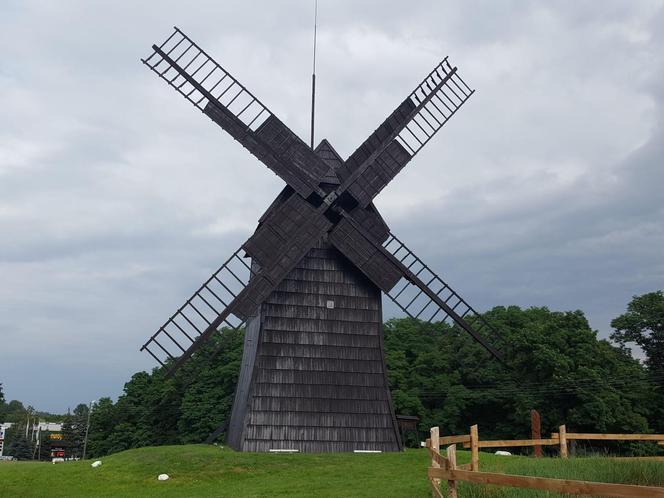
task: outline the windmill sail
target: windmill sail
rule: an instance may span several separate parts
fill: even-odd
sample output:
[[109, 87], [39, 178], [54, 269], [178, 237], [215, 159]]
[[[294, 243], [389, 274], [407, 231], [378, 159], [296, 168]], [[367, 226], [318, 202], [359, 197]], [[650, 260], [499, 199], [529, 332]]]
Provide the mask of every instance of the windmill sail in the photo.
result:
[[322, 160], [257, 98], [252, 93], [176, 26], [173, 33], [159, 46], [153, 45], [151, 54], [143, 62], [196, 107], [207, 115], [305, 198], [314, 192], [320, 193], [318, 184], [329, 169]]
[[470, 97], [474, 92], [459, 75], [456, 67], [451, 67], [447, 58], [440, 62], [397, 108], [360, 146], [346, 161], [341, 171], [347, 191], [359, 202], [360, 206], [366, 206], [430, 140]]
[[202, 284], [199, 288], [143, 345], [140, 349], [151, 355], [162, 367], [170, 361], [175, 360], [190, 351], [192, 347], [196, 347], [213, 331], [220, 327], [240, 328], [245, 320], [232, 314], [231, 304], [246, 288], [252, 274], [251, 267], [242, 259], [239, 248], [229, 259]]

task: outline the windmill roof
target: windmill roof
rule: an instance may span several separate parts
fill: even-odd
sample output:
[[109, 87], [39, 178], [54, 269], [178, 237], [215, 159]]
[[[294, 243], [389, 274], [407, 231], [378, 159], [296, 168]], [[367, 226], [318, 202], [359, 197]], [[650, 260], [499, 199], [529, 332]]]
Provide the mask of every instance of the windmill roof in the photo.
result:
[[316, 154], [328, 165], [330, 166], [330, 169], [323, 178], [323, 182], [336, 185], [341, 183], [336, 173], [337, 169], [342, 166], [344, 162], [336, 151], [326, 139], [323, 139], [315, 149]]

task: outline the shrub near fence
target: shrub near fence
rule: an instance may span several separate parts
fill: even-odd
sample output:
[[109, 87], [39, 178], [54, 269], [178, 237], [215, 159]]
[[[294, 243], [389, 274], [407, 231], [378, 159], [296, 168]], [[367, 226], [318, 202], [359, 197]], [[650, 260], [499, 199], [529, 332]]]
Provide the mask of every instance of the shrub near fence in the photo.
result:
[[[431, 436], [426, 443], [431, 456], [431, 465], [428, 472], [433, 498], [442, 498], [443, 494], [440, 490], [440, 483], [445, 479], [448, 484], [448, 498], [457, 498], [457, 481], [551, 491], [562, 493], [631, 498], [664, 498], [664, 487], [644, 486], [546, 478], [484, 472], [479, 472], [479, 448], [487, 448], [559, 445], [561, 458], [567, 458], [567, 442], [572, 439], [583, 439], [644, 441], [655, 441], [664, 446], [664, 435], [620, 434], [591, 434], [567, 433], [564, 425], [549, 439], [479, 441], [478, 428], [475, 424], [468, 435], [448, 436], [440, 437], [438, 427], [431, 428]], [[471, 464], [458, 466], [456, 460], [456, 446], [460, 443], [471, 448]], [[444, 457], [440, 452], [440, 445], [448, 445]]]

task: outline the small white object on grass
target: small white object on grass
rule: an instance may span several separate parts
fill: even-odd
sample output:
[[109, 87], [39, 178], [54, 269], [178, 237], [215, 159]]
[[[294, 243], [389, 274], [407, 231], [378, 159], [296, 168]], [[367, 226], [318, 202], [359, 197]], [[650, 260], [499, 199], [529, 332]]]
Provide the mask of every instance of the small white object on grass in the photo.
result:
[[98, 460], [91, 464], [91, 467], [96, 468], [102, 465], [102, 461]]
[[165, 481], [169, 479], [170, 478], [168, 474], [161, 474], [158, 476], [158, 480], [161, 481]]
[[495, 452], [495, 455], [504, 456], [510, 456], [512, 455], [510, 452], [501, 450], [499, 450]]

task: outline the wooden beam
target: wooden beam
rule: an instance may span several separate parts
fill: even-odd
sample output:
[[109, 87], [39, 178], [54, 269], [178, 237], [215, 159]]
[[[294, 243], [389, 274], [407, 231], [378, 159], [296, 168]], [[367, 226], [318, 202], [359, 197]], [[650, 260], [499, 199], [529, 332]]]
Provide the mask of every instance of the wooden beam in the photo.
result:
[[439, 444], [442, 446], [446, 446], [451, 444], [464, 443], [469, 443], [471, 439], [471, 435], [455, 435], [453, 436], [445, 436], [439, 437]]
[[429, 451], [432, 460], [432, 464], [437, 463], [440, 468], [444, 468], [445, 469], [449, 468], [449, 461], [438, 452], [430, 448]]
[[551, 439], [542, 439], [506, 440], [484, 441], [478, 441], [478, 448], [515, 447], [545, 445], [559, 445], [559, 438], [553, 438]]
[[479, 471], [479, 451], [478, 442], [479, 444], [478, 425], [473, 425], [470, 429], [470, 434], [471, 438], [470, 442], [471, 448], [471, 471]]
[[458, 480], [482, 484], [486, 484], [551, 491], [561, 493], [583, 494], [593, 496], [602, 496], [624, 498], [664, 498], [664, 487], [657, 487], [570, 480], [556, 479], [483, 472], [477, 472], [454, 469], [447, 470], [434, 468], [429, 468], [429, 478], [445, 479], [453, 482]]
[[579, 433], [567, 433], [567, 440], [611, 440], [634, 441], [658, 441], [656, 442], [664, 441], [664, 435], [660, 434], [601, 434]]

